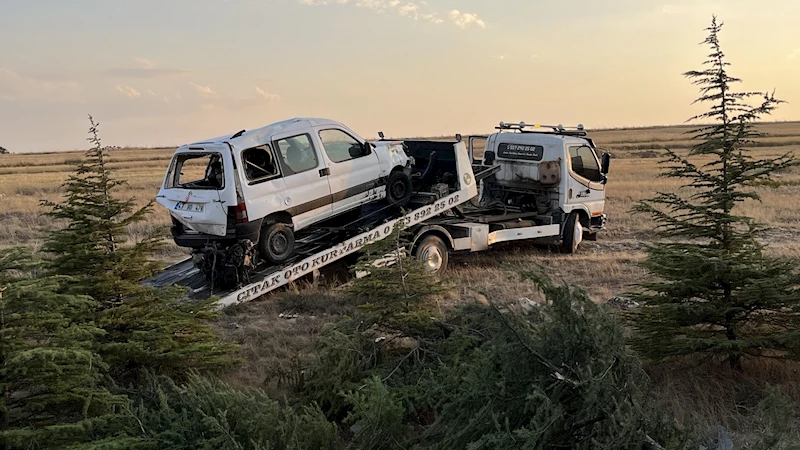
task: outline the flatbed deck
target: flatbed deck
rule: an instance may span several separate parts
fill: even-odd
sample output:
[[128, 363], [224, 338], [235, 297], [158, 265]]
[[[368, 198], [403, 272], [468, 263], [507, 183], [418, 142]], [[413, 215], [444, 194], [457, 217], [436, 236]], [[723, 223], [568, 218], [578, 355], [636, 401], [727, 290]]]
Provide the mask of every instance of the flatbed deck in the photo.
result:
[[[373, 217], [366, 223], [360, 223], [357, 228], [319, 226], [298, 234], [296, 255], [287, 263], [280, 266], [260, 266], [249, 274], [249, 280], [236, 289], [221, 289], [210, 285], [200, 270], [195, 267], [191, 259], [184, 260], [169, 267], [159, 274], [145, 281], [146, 285], [155, 287], [177, 285], [189, 288], [188, 298], [207, 298], [213, 295], [219, 297], [218, 304], [222, 307], [253, 300], [356, 253], [369, 243], [382, 239], [391, 233], [398, 221], [404, 220], [406, 228], [413, 227], [433, 217], [440, 216], [477, 196], [477, 181], [464, 144], [453, 142], [458, 189], [447, 195], [434, 200], [429, 197], [420, 201], [426, 202], [403, 214], [400, 210], [383, 208], [382, 214], [373, 214], [375, 208], [382, 208], [374, 204], [364, 206], [370, 211], [360, 211], [360, 216]], [[490, 172], [493, 168], [479, 168], [480, 171]]]

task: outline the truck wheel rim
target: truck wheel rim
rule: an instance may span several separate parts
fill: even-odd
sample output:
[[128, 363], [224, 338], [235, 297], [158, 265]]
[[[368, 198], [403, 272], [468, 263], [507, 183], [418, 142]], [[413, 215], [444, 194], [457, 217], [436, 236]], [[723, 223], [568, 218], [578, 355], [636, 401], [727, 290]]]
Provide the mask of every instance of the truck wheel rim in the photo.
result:
[[576, 223], [574, 229], [573, 243], [574, 249], [578, 247], [582, 240], [583, 232], [581, 224], [576, 220]]
[[405, 186], [403, 182], [398, 181], [398, 182], [393, 183], [391, 187], [391, 191], [393, 198], [402, 198], [405, 193]]
[[423, 262], [426, 269], [431, 272], [437, 272], [442, 266], [443, 259], [441, 253], [438, 248], [432, 247], [425, 250], [423, 254]]
[[278, 234], [273, 236], [272, 243], [271, 247], [274, 252], [278, 254], [284, 253], [288, 247], [288, 242], [286, 238], [283, 234]]

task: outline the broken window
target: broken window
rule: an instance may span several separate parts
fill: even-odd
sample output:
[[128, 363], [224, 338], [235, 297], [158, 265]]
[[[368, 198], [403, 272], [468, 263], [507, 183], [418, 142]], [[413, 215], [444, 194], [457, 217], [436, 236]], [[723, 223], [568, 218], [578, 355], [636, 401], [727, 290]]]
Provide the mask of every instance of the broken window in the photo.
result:
[[271, 179], [279, 175], [278, 165], [273, 156], [270, 148], [267, 144], [254, 148], [248, 149], [242, 152], [242, 159], [247, 180], [252, 184]]
[[171, 172], [167, 179], [169, 188], [206, 189], [222, 189], [224, 186], [224, 173], [222, 159], [219, 153], [178, 154], [174, 160]]

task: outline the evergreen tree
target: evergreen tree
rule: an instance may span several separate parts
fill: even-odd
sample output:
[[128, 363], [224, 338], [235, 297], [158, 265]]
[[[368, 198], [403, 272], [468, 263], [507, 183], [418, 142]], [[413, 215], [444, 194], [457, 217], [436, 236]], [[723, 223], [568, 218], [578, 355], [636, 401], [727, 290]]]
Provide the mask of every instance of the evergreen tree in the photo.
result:
[[366, 301], [358, 307], [367, 313], [367, 318], [385, 326], [407, 331], [413, 328], [430, 322], [430, 318], [434, 310], [431, 301], [433, 296], [444, 291], [442, 285], [427, 271], [422, 263], [409, 254], [410, 246], [404, 227], [404, 219], [397, 222], [389, 236], [366, 246], [356, 266], [356, 272], [365, 273], [370, 275], [356, 280], [350, 292], [361, 301]]
[[638, 332], [633, 343], [646, 356], [659, 359], [701, 354], [727, 360], [733, 368], [740, 369], [743, 356], [800, 356], [800, 280], [796, 261], [768, 257], [757, 237], [762, 228], [753, 218], [741, 214], [739, 208], [746, 200], [760, 200], [753, 187], [768, 183], [775, 172], [798, 164], [792, 153], [773, 159], [756, 159], [744, 147], [763, 135], [754, 128], [755, 121], [771, 113], [780, 102], [770, 93], [733, 91], [733, 85], [742, 81], [728, 74], [729, 66], [718, 39], [722, 24], [715, 19], [707, 30], [709, 34], [703, 43], [712, 48], [703, 70], [684, 73], [700, 88], [701, 95], [695, 103], [709, 104], [709, 110], [690, 119], [712, 122], [689, 132], [697, 142], [685, 157], [669, 149], [662, 163], [666, 166], [662, 176], [686, 180], [685, 190], [677, 193], [662, 193], [637, 205], [634, 211], [650, 215], [666, 242], [647, 245], [645, 266], [659, 281], [644, 283], [633, 299], [646, 305], [631, 316], [632, 324]]
[[[30, 279], [20, 276], [6, 285], [0, 285], [0, 388], [2, 395], [0, 402], [0, 443], [6, 448], [58, 448], [85, 438], [85, 429], [97, 422], [105, 421], [121, 398], [110, 393], [102, 384], [103, 372], [107, 367], [101, 356], [96, 353], [95, 340], [104, 333], [92, 320], [95, 301], [87, 296], [58, 293], [64, 280], [56, 277]], [[18, 250], [0, 251], [0, 274], [32, 267], [34, 262]]]
[[132, 243], [128, 230], [130, 225], [148, 220], [152, 202], [135, 210], [135, 198], [119, 199], [114, 194], [126, 182], [114, 178], [108, 163], [108, 151], [102, 146], [98, 133], [98, 124], [89, 116], [91, 126], [89, 132], [93, 148], [86, 153], [86, 160], [78, 164], [77, 173], [69, 178], [64, 185], [66, 197], [60, 204], [44, 203], [52, 207], [50, 216], [68, 221], [66, 227], [51, 232], [43, 249], [54, 256], [49, 265], [53, 274], [70, 276], [68, 293], [91, 295], [97, 302], [97, 323], [105, 332], [99, 339], [99, 352], [112, 366], [109, 370], [118, 382], [125, 382], [138, 377], [143, 368], [178, 377], [185, 375], [190, 369], [218, 369], [230, 366], [234, 362], [230, 356], [236, 349], [235, 345], [223, 343], [220, 335], [212, 328], [211, 322], [219, 314], [212, 302], [184, 303], [185, 289], [156, 289], [143, 286], [140, 282], [158, 268], [149, 256], [160, 246], [159, 239], [154, 235]]
[[47, 214], [51, 217], [68, 221], [67, 227], [49, 232], [43, 250], [54, 256], [49, 266], [54, 274], [71, 276], [75, 281], [74, 292], [89, 295], [110, 307], [119, 303], [121, 299], [141, 289], [139, 281], [157, 271], [157, 265], [148, 258], [160, 245], [157, 236], [152, 236], [128, 245], [129, 237], [128, 226], [145, 221], [151, 211], [152, 201], [141, 208], [135, 209], [135, 198], [119, 199], [114, 196], [115, 192], [127, 182], [113, 178], [108, 162], [108, 150], [102, 146], [98, 131], [98, 124], [89, 116], [91, 126], [89, 130], [92, 147], [85, 155], [85, 159], [79, 163], [75, 174], [70, 176], [63, 186], [67, 198], [61, 203], [43, 202], [44, 206], [53, 208]]

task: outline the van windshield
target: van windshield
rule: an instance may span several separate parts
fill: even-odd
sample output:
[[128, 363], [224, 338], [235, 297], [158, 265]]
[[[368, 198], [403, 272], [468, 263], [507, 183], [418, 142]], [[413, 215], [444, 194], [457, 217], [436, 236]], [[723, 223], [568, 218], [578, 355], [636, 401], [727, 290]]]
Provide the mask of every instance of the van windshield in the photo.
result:
[[222, 159], [220, 153], [193, 153], [189, 154], [179, 154], [174, 157], [172, 165], [166, 181], [166, 188], [209, 189], [220, 189], [224, 188], [224, 173]]

